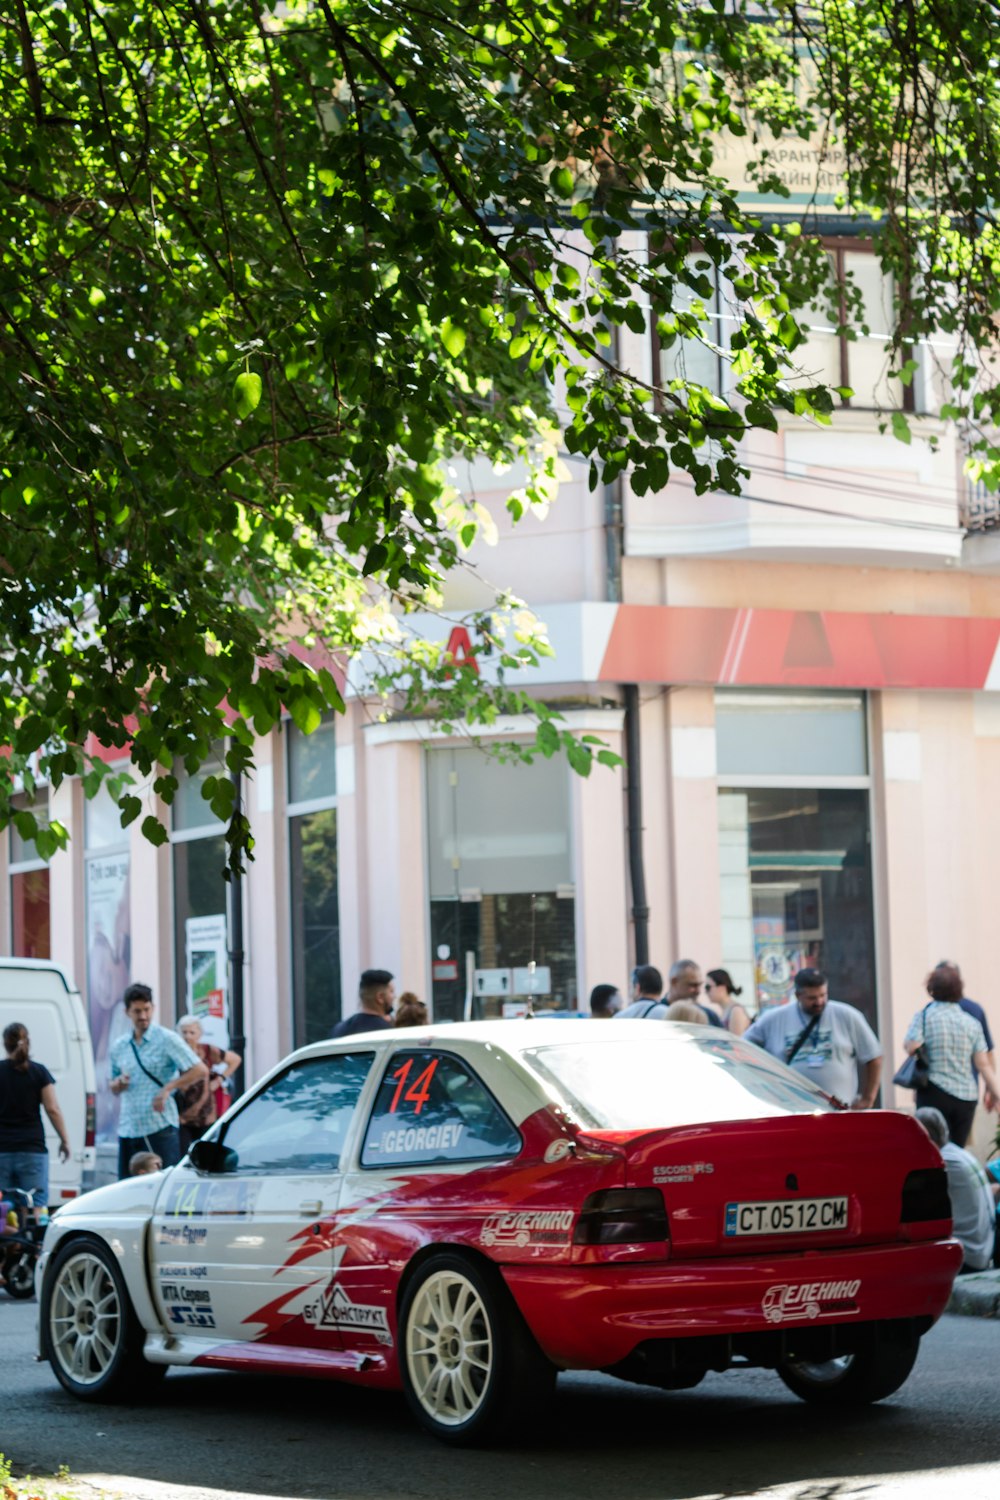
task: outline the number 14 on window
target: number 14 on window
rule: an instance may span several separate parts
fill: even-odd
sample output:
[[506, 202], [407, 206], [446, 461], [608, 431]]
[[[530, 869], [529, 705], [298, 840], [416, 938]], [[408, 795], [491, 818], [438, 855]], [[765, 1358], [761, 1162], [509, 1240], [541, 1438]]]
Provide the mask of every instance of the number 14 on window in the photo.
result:
[[409, 1058], [390, 1077], [398, 1082], [389, 1107], [389, 1114], [397, 1112], [401, 1103], [414, 1105], [414, 1114], [420, 1115], [424, 1104], [428, 1101], [431, 1081], [438, 1065], [438, 1059], [432, 1060], [415, 1078], [408, 1088], [405, 1087], [414, 1062], [414, 1058]]

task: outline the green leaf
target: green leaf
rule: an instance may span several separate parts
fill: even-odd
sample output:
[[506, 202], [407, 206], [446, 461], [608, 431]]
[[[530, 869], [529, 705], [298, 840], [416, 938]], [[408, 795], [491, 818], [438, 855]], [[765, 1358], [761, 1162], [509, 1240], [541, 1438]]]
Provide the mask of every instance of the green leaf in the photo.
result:
[[167, 843], [168, 839], [167, 830], [155, 816], [149, 815], [143, 821], [141, 828], [142, 835], [149, 842], [158, 847]]
[[120, 798], [118, 803], [121, 826], [124, 828], [130, 825], [141, 812], [142, 803], [139, 797], [132, 795], [128, 795]]
[[553, 172], [550, 180], [554, 191], [561, 198], [568, 199], [572, 197], [575, 189], [575, 180], [572, 172], [567, 167], [563, 166], [558, 168]]
[[263, 386], [261, 377], [254, 372], [244, 372], [237, 377], [233, 389], [233, 401], [238, 417], [245, 419], [255, 411], [261, 400]]
[[450, 356], [455, 359], [459, 358], [465, 349], [466, 341], [466, 334], [464, 329], [455, 325], [450, 318], [446, 318], [441, 325], [440, 336], [445, 348]]
[[316, 703], [311, 699], [303, 695], [297, 695], [288, 702], [288, 708], [294, 723], [302, 733], [308, 735], [318, 728], [322, 720], [322, 714]]
[[905, 414], [901, 411], [895, 409], [891, 416], [891, 425], [894, 436], [903, 443], [909, 445], [913, 439], [909, 423]]

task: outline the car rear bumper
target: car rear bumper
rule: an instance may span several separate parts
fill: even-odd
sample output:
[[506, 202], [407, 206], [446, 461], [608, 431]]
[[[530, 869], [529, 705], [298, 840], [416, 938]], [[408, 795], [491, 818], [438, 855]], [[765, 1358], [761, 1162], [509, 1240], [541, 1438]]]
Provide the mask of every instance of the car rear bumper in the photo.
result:
[[619, 1364], [643, 1341], [894, 1320], [923, 1318], [928, 1325], [942, 1314], [963, 1256], [957, 1241], [945, 1241], [776, 1256], [768, 1258], [583, 1267], [503, 1266], [501, 1271], [520, 1310], [543, 1352], [560, 1367], [590, 1369]]

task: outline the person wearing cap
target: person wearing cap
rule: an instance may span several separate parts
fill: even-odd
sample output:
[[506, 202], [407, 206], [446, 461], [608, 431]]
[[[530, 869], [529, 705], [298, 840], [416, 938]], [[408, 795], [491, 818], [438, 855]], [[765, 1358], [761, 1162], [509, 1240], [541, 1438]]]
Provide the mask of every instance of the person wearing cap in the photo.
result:
[[794, 1002], [763, 1012], [744, 1033], [744, 1040], [754, 1042], [815, 1083], [822, 1091], [855, 1110], [872, 1108], [878, 1095], [882, 1061], [882, 1047], [862, 1013], [850, 1004], [829, 999], [827, 977], [816, 968], [799, 969], [794, 979]]

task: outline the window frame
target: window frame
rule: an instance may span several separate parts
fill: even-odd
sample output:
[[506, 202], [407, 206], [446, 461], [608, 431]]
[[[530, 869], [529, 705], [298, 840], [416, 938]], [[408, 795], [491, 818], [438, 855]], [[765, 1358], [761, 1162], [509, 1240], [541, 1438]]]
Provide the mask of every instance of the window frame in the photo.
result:
[[[357, 1146], [357, 1170], [371, 1173], [422, 1170], [437, 1171], [459, 1165], [488, 1165], [516, 1160], [524, 1149], [524, 1136], [496, 1095], [470, 1061], [460, 1054], [445, 1048], [431, 1046], [419, 1047], [411, 1043], [387, 1051], [386, 1063], [376, 1085], [368, 1108], [365, 1128]], [[407, 1053], [425, 1055], [430, 1054], [437, 1058], [444, 1058], [459, 1065], [475, 1080], [510, 1128], [518, 1143], [516, 1151], [489, 1156], [449, 1157], [443, 1160], [417, 1162], [397, 1161], [368, 1164], [364, 1160], [364, 1152], [380, 1092], [393, 1062]]]
[[280, 722], [283, 755], [284, 819], [285, 896], [287, 904], [287, 968], [291, 1033], [295, 1046], [306, 1045], [306, 998], [297, 981], [296, 923], [295, 906], [299, 894], [293, 884], [292, 836], [294, 820], [330, 810], [335, 813], [338, 856], [336, 897], [337, 909], [337, 959], [340, 972], [340, 1007], [343, 1020], [345, 998], [341, 960], [340, 895], [339, 847], [341, 830], [340, 779], [337, 763], [338, 739], [336, 729], [338, 716], [331, 711], [329, 715], [333, 730], [334, 776], [335, 793], [296, 801], [292, 801], [292, 740], [290, 730], [295, 724], [289, 715], [284, 715]]
[[[372, 1080], [377, 1071], [378, 1049], [370, 1046], [354, 1047], [342, 1051], [293, 1058], [282, 1068], [261, 1082], [260, 1086], [239, 1101], [238, 1106], [204, 1134], [204, 1139], [215, 1141], [220, 1147], [225, 1147], [229, 1130], [253, 1105], [294, 1070], [305, 1065], [329, 1063], [339, 1058], [347, 1057], [368, 1056], [372, 1060], [355, 1104], [352, 1119], [344, 1138], [344, 1148], [337, 1168], [327, 1170], [325, 1176], [343, 1175], [350, 1170], [356, 1152], [358, 1123], [366, 1108], [365, 1093], [372, 1087]], [[265, 1176], [269, 1177], [302, 1175], [289, 1169], [242, 1168], [238, 1166], [232, 1171], [210, 1175], [239, 1176], [245, 1170], [247, 1175]], [[317, 1171], [317, 1178], [325, 1174]]]
[[[656, 305], [651, 299], [650, 306], [650, 347], [651, 369], [650, 380], [653, 387], [653, 410], [658, 413], [663, 411], [662, 387], [663, 383], [663, 349], [657, 329], [658, 313]], [[713, 262], [710, 273], [714, 288], [714, 297], [717, 309], [715, 316], [719, 337], [716, 341], [720, 349], [728, 347], [728, 338], [722, 340], [724, 314], [720, 267]], [[709, 387], [711, 394], [719, 399], [726, 400], [729, 394], [728, 367], [724, 354], [718, 352], [715, 356], [715, 387]], [[710, 259], [703, 245], [696, 241], [687, 252], [687, 258], [702, 255]]]
[[[846, 283], [846, 257], [848, 253], [865, 254], [874, 258], [874, 240], [868, 237], [836, 236], [820, 236], [822, 247], [833, 257], [835, 281], [839, 290], [838, 307], [841, 327], [846, 323], [846, 301], [844, 290]], [[840, 386], [853, 389], [850, 370], [851, 346], [859, 341], [850, 339], [839, 329], [834, 329], [834, 336], [837, 340]], [[900, 410], [909, 416], [918, 414], [915, 379], [906, 384], [900, 384], [902, 395], [900, 406], [888, 409]], [[856, 392], [852, 398], [838, 397], [840, 410], [873, 411], [883, 409], [871, 402], [863, 403]], [[916, 359], [923, 370], [920, 344], [906, 346], [907, 358]], [[891, 301], [895, 308], [897, 290], [895, 278], [882, 271], [883, 279], [891, 281]]]

